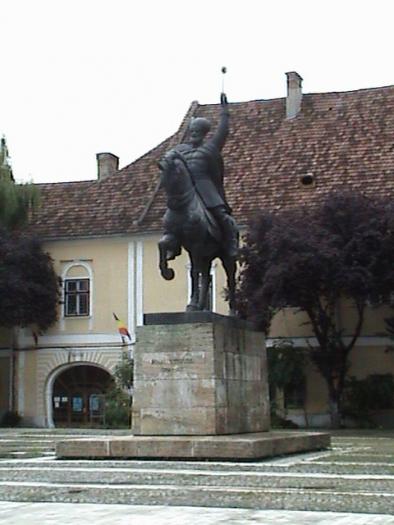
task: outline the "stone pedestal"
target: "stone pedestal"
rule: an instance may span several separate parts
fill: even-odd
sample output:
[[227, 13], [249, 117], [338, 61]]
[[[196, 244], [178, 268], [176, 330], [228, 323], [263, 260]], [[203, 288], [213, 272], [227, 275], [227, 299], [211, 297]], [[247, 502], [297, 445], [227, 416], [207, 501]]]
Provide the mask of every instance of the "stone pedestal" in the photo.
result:
[[269, 404], [265, 346], [262, 333], [253, 330], [247, 323], [237, 319], [207, 312], [145, 315], [145, 325], [137, 329], [137, 340], [134, 355], [133, 435], [214, 435], [252, 433], [270, 430]]
[[133, 436], [65, 440], [56, 444], [56, 453], [59, 458], [92, 458], [168, 459], [251, 460], [284, 454], [316, 450], [330, 446], [330, 435], [321, 433], [270, 431], [268, 387], [264, 337], [240, 320], [206, 312], [145, 315], [145, 325], [137, 329], [137, 340], [134, 357]]

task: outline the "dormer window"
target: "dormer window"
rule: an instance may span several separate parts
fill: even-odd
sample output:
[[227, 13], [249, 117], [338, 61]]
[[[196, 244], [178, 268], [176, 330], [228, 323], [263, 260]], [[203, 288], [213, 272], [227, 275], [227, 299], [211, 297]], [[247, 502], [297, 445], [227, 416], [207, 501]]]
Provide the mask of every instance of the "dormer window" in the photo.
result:
[[315, 178], [313, 174], [311, 173], [306, 173], [308, 174], [304, 174], [299, 177], [299, 184], [303, 187], [314, 187], [315, 185]]

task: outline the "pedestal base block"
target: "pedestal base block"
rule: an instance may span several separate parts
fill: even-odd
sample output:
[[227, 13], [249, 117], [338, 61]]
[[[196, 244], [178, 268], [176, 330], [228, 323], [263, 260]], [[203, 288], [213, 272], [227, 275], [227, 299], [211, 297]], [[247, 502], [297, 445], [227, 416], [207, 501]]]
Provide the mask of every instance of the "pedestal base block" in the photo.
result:
[[81, 458], [90, 459], [100, 458], [127, 459], [160, 459], [223, 460], [252, 460], [275, 456], [318, 450], [330, 447], [330, 435], [326, 433], [288, 431], [271, 431], [271, 432], [210, 436], [143, 436], [92, 438], [68, 440], [58, 442], [56, 446], [56, 454], [58, 458], [67, 459], [77, 459]]
[[137, 328], [137, 339], [134, 352], [134, 386], [132, 435], [173, 436], [240, 434], [248, 432], [255, 433], [269, 430], [270, 422], [266, 355], [264, 335], [254, 329], [247, 323], [238, 319], [207, 312], [191, 312], [193, 313], [145, 314], [145, 325]]

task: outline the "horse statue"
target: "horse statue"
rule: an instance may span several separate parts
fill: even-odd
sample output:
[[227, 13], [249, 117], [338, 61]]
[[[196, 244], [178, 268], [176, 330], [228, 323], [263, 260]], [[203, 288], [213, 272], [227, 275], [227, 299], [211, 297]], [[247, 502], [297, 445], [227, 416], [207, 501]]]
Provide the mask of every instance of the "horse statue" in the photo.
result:
[[173, 279], [175, 275], [174, 269], [168, 267], [168, 261], [180, 255], [182, 247], [188, 252], [190, 260], [191, 298], [186, 310], [191, 311], [208, 310], [208, 294], [210, 282], [210, 272], [212, 263], [215, 258], [220, 258], [226, 274], [230, 315], [235, 315], [235, 289], [236, 257], [227, 255], [222, 233], [213, 216], [204, 204], [197, 191], [191, 174], [182, 153], [173, 148], [158, 164], [161, 175], [161, 184], [167, 194], [167, 209], [164, 216], [164, 234], [158, 243], [160, 256], [159, 265], [162, 277], [167, 280]]

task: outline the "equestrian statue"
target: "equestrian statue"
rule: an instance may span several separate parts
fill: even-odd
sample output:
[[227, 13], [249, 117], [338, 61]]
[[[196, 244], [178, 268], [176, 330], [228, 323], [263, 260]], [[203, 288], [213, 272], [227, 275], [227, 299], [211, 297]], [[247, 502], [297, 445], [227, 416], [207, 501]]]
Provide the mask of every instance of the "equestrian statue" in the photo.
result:
[[183, 246], [190, 256], [191, 296], [187, 311], [207, 310], [211, 263], [216, 257], [221, 260], [226, 273], [230, 314], [235, 314], [235, 277], [239, 238], [238, 228], [231, 214], [231, 209], [226, 200], [223, 184], [224, 169], [221, 151], [225, 143], [229, 129], [229, 111], [226, 95], [222, 92], [220, 121], [216, 131], [210, 138], [206, 138], [211, 126], [209, 120], [199, 117], [192, 119], [188, 131], [188, 142], [180, 144], [168, 151], [158, 163], [161, 177], [161, 184], [167, 194], [167, 207], [164, 217], [164, 233], [159, 242], [160, 268], [162, 277], [168, 280], [174, 279], [174, 270], [168, 267], [168, 261], [180, 255]]

